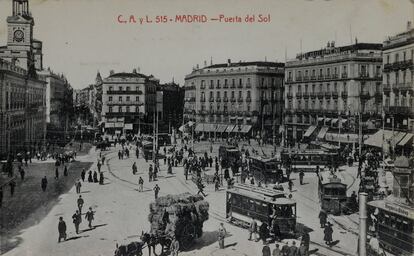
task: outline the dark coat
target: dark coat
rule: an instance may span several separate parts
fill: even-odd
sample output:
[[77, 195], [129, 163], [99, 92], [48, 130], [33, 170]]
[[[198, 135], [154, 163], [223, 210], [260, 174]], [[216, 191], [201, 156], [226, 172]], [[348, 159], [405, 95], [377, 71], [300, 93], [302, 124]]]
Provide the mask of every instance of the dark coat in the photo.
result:
[[65, 233], [66, 231], [66, 225], [65, 221], [61, 220], [63, 221], [59, 221], [58, 228], [59, 233]]
[[331, 242], [332, 240], [333, 229], [331, 229], [333, 228], [329, 225], [325, 227], [324, 232], [324, 240], [328, 242]]

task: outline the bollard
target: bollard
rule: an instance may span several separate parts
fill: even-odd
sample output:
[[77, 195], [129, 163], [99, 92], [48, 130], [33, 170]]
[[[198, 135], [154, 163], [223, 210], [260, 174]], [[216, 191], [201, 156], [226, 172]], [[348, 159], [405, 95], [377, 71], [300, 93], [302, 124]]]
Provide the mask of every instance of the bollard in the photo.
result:
[[367, 210], [366, 206], [367, 200], [367, 196], [368, 194], [364, 192], [360, 192], [362, 193], [359, 193], [359, 246], [359, 256], [366, 256], [366, 252], [367, 234], [367, 227], [366, 223], [367, 215]]

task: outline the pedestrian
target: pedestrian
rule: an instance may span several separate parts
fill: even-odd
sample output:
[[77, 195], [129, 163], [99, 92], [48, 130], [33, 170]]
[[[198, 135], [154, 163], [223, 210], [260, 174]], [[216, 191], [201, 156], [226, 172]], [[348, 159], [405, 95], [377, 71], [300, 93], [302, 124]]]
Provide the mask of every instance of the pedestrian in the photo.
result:
[[220, 249], [224, 249], [224, 240], [227, 232], [225, 228], [223, 223], [220, 223], [220, 225], [218, 231], [218, 237], [219, 247]]
[[59, 244], [62, 238], [65, 242], [67, 237], [66, 232], [66, 224], [64, 220], [63, 221], [63, 217], [59, 217], [58, 229], [59, 235], [58, 240], [58, 242]]
[[333, 231], [332, 226], [333, 225], [329, 222], [328, 221], [326, 227], [325, 225], [324, 234], [324, 238], [325, 244], [330, 245], [331, 245], [333, 239], [332, 238]]
[[55, 172], [55, 179], [58, 179], [59, 177], [59, 172], [58, 167], [56, 167]]
[[249, 227], [249, 239], [247, 240], [252, 240], [252, 235], [254, 240], [255, 241], [257, 242], [257, 223], [253, 217]]
[[79, 232], [79, 226], [82, 220], [81, 218], [81, 214], [77, 209], [76, 212], [72, 215], [72, 219], [75, 227], [76, 234], [80, 233]]
[[151, 163], [149, 167], [149, 173], [148, 171], [149, 175], [149, 182], [151, 182], [153, 178], [153, 168]]
[[99, 184], [101, 185], [104, 185], [104, 176], [102, 171], [100, 174]]
[[85, 177], [86, 173], [85, 169], [83, 167], [81, 174], [81, 178], [83, 183], [85, 181]]
[[20, 171], [21, 180], [24, 181], [25, 173], [24, 169], [22, 168], [21, 167], [19, 171]]
[[277, 216], [274, 216], [272, 220], [272, 224], [271, 222], [272, 227], [272, 231], [274, 235], [276, 241], [280, 241], [281, 237], [280, 227], [279, 227], [277, 219]]
[[275, 248], [272, 253], [272, 256], [282, 256], [281, 253], [281, 251], [279, 247], [279, 244], [276, 243], [275, 246]]
[[154, 188], [153, 187], [155, 197], [155, 201], [158, 197], [158, 194], [160, 190], [160, 188], [157, 183]]
[[292, 192], [293, 187], [293, 183], [292, 180], [289, 180], [288, 185], [290, 193], [291, 192]]
[[265, 222], [263, 222], [259, 229], [260, 240], [261, 239], [264, 245], [265, 244], [267, 243], [267, 238], [269, 237], [269, 233], [268, 226]]
[[81, 195], [80, 194], [78, 200], [77, 198], [77, 202], [78, 208], [80, 213], [82, 213], [82, 209], [84, 202], [84, 201]]
[[288, 256], [289, 252], [289, 248], [288, 241], [286, 241], [284, 245], [282, 247], [281, 251], [281, 255], [286, 256]]
[[309, 252], [310, 236], [308, 232], [305, 232], [302, 237], [301, 241], [301, 245], [302, 243], [306, 249], [307, 254]]
[[224, 179], [227, 180], [230, 178], [229, 171], [227, 167], [224, 171]]
[[43, 192], [45, 192], [47, 187], [48, 182], [46, 177], [45, 175], [43, 179], [42, 177], [41, 183], [41, 187]]
[[327, 216], [326, 212], [322, 209], [321, 210], [318, 217], [319, 217], [320, 220], [320, 224], [321, 228], [324, 228], [327, 220]]
[[271, 251], [269, 246], [268, 245], [264, 245], [262, 249], [262, 255], [265, 256], [271, 256]]
[[10, 188], [10, 196], [13, 197], [15, 189], [16, 183], [13, 179], [12, 182], [11, 180], [9, 184]]
[[91, 169], [88, 173], [88, 182], [91, 183], [93, 182], [92, 172]]
[[188, 175], [189, 169], [187, 165], [184, 169], [184, 174], [187, 181], [188, 179]]
[[298, 254], [298, 247], [296, 246], [296, 242], [294, 241], [292, 241], [292, 245], [289, 248], [288, 256], [297, 256]]
[[198, 191], [197, 195], [198, 194], [199, 194], [201, 193], [205, 198], [206, 196], [203, 190], [204, 190], [204, 186], [205, 187], [200, 178], [197, 183]]
[[78, 179], [75, 184], [76, 189], [76, 193], [79, 194], [81, 193], [81, 183], [80, 179]]
[[94, 183], [98, 183], [98, 175], [95, 169], [93, 176], [93, 181]]
[[105, 163], [105, 161], [106, 157], [104, 156], [102, 156], [102, 165], [106, 164]]
[[301, 256], [308, 256], [308, 249], [306, 247], [304, 242], [302, 241], [300, 246], [298, 250], [298, 255]]
[[300, 185], [303, 185], [304, 171], [302, 170], [301, 169], [299, 175], [300, 181]]
[[102, 165], [99, 159], [97, 163], [98, 172], [102, 171], [101, 170], [101, 165]]
[[176, 239], [174, 235], [171, 243], [171, 245], [170, 250], [172, 254], [172, 256], [178, 256], [179, 247], [179, 243], [177, 239]]
[[132, 172], [134, 176], [137, 172], [137, 169], [136, 162], [134, 162], [132, 166]]
[[138, 181], [139, 186], [138, 190], [139, 192], [143, 192], [143, 187], [144, 181], [142, 177], [139, 177], [139, 183]]
[[85, 218], [88, 222], [88, 227], [91, 228], [92, 228], [92, 222], [94, 219], [94, 211], [92, 211], [92, 207], [89, 207], [89, 211], [85, 214]]
[[64, 167], [64, 176], [68, 176], [68, 170], [66, 164]]

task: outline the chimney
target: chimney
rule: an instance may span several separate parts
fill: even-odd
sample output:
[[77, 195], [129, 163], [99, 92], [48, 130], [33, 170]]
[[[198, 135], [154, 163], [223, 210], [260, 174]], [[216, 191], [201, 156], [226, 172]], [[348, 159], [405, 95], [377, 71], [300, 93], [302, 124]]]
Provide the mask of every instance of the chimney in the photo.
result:
[[413, 22], [409, 21], [407, 23], [407, 31], [411, 30], [412, 28], [412, 23]]
[[197, 71], [199, 68], [199, 64], [197, 64], [196, 67]]
[[335, 46], [335, 41], [332, 41], [331, 43], [331, 47], [334, 48]]
[[204, 67], [208, 66], [207, 65], [207, 61], [204, 61]]
[[330, 47], [330, 42], [328, 41], [327, 45], [327, 49], [331, 48]]
[[110, 75], [113, 75], [114, 74], [114, 70], [110, 70]]
[[231, 64], [231, 59], [228, 59], [227, 62], [227, 66], [230, 66]]
[[137, 70], [134, 68], [132, 73], [135, 74], [137, 74]]

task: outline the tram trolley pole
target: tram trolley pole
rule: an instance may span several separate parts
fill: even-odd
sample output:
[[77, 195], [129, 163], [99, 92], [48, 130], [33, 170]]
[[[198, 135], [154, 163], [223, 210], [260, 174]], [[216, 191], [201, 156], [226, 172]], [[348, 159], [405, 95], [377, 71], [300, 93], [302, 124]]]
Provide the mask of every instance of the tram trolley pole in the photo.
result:
[[364, 192], [360, 192], [362, 193], [359, 193], [359, 239], [359, 256], [366, 256], [367, 231], [367, 222], [366, 224], [367, 216], [367, 198], [368, 194]]

